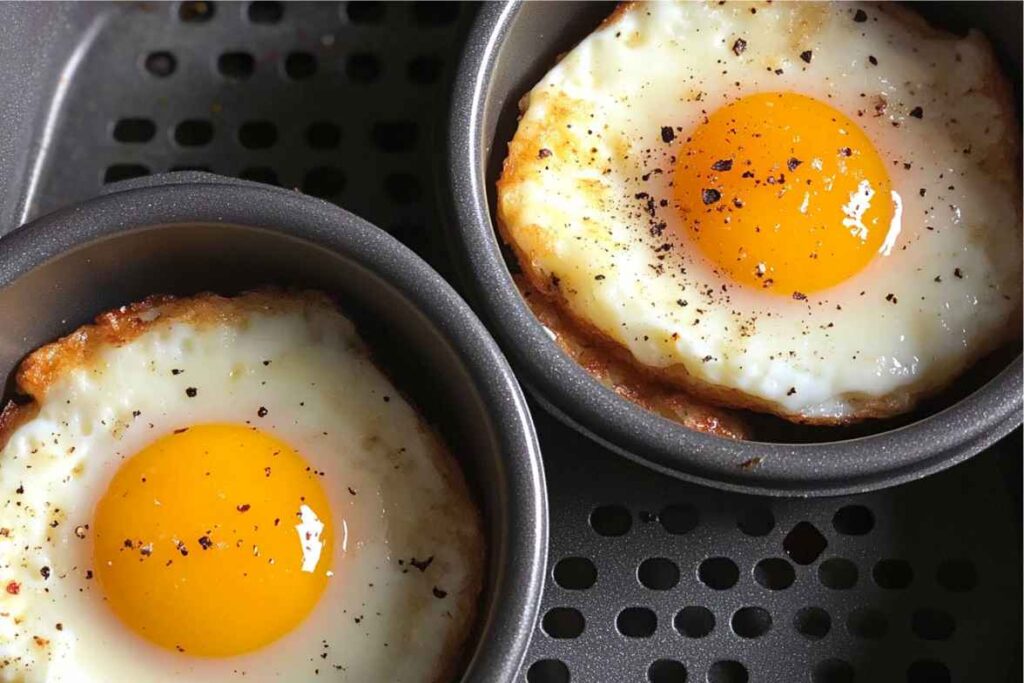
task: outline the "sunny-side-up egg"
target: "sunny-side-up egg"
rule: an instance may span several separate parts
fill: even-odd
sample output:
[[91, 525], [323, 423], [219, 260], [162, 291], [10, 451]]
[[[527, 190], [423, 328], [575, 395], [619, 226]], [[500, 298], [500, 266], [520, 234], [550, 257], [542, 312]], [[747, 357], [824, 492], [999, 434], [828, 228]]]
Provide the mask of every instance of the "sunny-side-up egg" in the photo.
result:
[[483, 569], [482, 525], [459, 468], [442, 443], [372, 361], [353, 326], [323, 294], [264, 291], [234, 297], [155, 298], [102, 315], [97, 322], [31, 354], [18, 369], [19, 387], [35, 401], [6, 410], [0, 437], [0, 680], [36, 682], [187, 681], [439, 681], [452, 676], [476, 609]]
[[589, 331], [626, 349], [642, 371], [719, 403], [775, 413], [798, 422], [838, 423], [905, 412], [921, 397], [947, 385], [976, 359], [1019, 334], [1021, 274], [1020, 146], [1009, 87], [987, 42], [974, 31], [962, 39], [933, 29], [910, 10], [895, 4], [662, 2], [625, 4], [555, 65], [521, 102], [523, 113], [499, 183], [498, 224], [528, 279]]

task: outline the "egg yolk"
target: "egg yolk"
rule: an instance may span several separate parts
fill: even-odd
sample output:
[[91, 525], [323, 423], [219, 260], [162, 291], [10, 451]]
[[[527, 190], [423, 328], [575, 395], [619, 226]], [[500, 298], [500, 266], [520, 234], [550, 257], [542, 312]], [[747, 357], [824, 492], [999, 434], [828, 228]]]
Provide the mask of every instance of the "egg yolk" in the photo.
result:
[[800, 300], [808, 293], [832, 287], [862, 270], [881, 251], [885, 253], [890, 231], [898, 228], [898, 207], [884, 163], [866, 135], [857, 124], [831, 106], [803, 95], [779, 91], [746, 96], [713, 112], [686, 138], [677, 155], [673, 190], [689, 236], [718, 272], [732, 281]]
[[328, 501], [318, 475], [291, 447], [270, 435], [248, 426], [205, 423], [162, 437], [123, 462], [97, 506], [93, 520], [95, 572], [108, 604], [119, 618], [141, 636], [165, 648], [198, 656], [223, 657], [255, 650], [286, 634], [308, 615], [323, 592], [330, 577], [332, 526]]

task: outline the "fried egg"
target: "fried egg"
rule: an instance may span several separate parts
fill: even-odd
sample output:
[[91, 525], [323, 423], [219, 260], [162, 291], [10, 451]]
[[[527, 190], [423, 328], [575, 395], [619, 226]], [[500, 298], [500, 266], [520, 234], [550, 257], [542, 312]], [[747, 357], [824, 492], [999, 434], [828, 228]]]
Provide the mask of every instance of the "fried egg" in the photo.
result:
[[352, 324], [322, 294], [267, 292], [235, 297], [155, 298], [105, 314], [90, 325], [29, 355], [18, 370], [18, 386], [32, 401], [6, 410], [0, 428], [0, 680], [40, 682], [231, 680], [438, 681], [452, 676], [473, 618], [482, 579], [483, 545], [480, 519], [457, 464], [438, 438], [374, 363]]
[[497, 224], [528, 280], [592, 333], [625, 349], [644, 373], [724, 405], [770, 412], [797, 421], [830, 424], [900, 413], [949, 383], [979, 357], [1019, 334], [1021, 266], [1020, 146], [1009, 88], [986, 41], [976, 31], [960, 38], [935, 30], [910, 11], [893, 3], [626, 3], [560, 61], [521, 101], [522, 116], [498, 185]]

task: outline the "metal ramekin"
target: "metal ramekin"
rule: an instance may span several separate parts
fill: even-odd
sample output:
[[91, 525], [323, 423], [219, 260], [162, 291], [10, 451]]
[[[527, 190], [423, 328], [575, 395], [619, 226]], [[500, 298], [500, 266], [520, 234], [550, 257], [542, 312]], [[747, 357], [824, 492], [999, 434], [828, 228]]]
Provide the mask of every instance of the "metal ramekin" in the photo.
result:
[[[571, 48], [610, 13], [610, 3], [514, 3], [484, 5], [468, 42], [457, 75], [449, 124], [448, 165], [451, 176], [450, 241], [459, 254], [461, 274], [473, 302], [512, 361], [522, 381], [545, 407], [569, 424], [618, 453], [674, 476], [727, 489], [765, 494], [812, 496], [859, 492], [897, 484], [947, 468], [983, 450], [1021, 423], [1022, 363], [1020, 355], [980, 389], [946, 409], [905, 426], [870, 436], [826, 443], [790, 444], [733, 441], [694, 432], [641, 408], [603, 387], [556, 346], [524, 303], [511, 278], [493, 225], [494, 187], [516, 123], [518, 99], [540, 79], [561, 54]], [[1021, 5], [1017, 3], [980, 3], [980, 7], [937, 2], [925, 10], [957, 26], [978, 25], [995, 41], [1020, 89]]]
[[0, 239], [0, 378], [8, 378], [24, 354], [88, 321], [102, 311], [158, 293], [187, 294], [208, 290], [226, 294], [265, 284], [315, 287], [338, 297], [397, 382], [439, 427], [462, 466], [484, 516], [489, 551], [488, 572], [477, 625], [467, 649], [463, 682], [511, 681], [518, 671], [536, 620], [544, 580], [547, 546], [547, 504], [540, 453], [527, 406], [511, 370], [487, 331], [449, 285], [423, 261], [387, 234], [328, 203], [284, 190], [202, 174], [174, 174], [129, 183], [107, 195], [45, 216]]

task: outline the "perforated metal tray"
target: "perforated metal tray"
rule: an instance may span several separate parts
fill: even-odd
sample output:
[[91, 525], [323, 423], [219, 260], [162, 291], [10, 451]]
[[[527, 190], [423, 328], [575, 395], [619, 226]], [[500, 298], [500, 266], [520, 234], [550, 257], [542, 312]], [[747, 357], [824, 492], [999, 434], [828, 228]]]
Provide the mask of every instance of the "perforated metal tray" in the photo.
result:
[[[520, 678], [535, 683], [562, 681], [777, 681], [929, 683], [1020, 680], [1020, 430], [987, 454], [928, 480], [868, 495], [815, 501], [754, 498], [702, 489], [654, 474], [604, 451], [536, 410], [551, 494], [551, 565], [543, 612]], [[0, 4], [0, 233], [42, 213], [99, 193], [106, 181], [180, 168], [199, 168], [293, 187], [331, 199], [400, 237], [443, 272], [451, 272], [437, 226], [434, 130], [446, 105], [447, 81], [474, 8], [451, 3], [355, 4], [255, 3]]]

